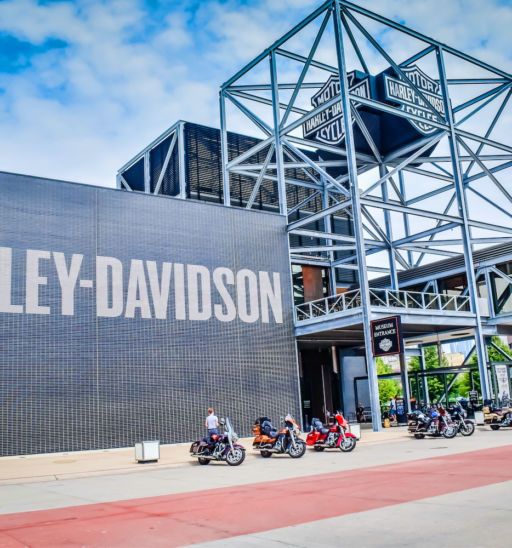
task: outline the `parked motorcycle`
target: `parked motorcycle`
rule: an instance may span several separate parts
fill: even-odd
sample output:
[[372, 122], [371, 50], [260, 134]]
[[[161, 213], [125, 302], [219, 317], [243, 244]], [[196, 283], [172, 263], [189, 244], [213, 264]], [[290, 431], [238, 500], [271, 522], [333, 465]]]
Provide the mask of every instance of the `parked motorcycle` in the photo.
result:
[[200, 465], [208, 465], [211, 460], [224, 461], [231, 466], [238, 466], [245, 460], [245, 448], [237, 443], [238, 437], [231, 424], [229, 418], [225, 419], [220, 419], [219, 422], [224, 429], [224, 433], [219, 435], [215, 434], [193, 443], [190, 448], [191, 457], [197, 458]]
[[498, 430], [503, 427], [512, 427], [512, 408], [508, 406], [502, 407], [496, 405], [490, 400], [485, 400], [483, 409], [482, 410], [484, 414], [484, 420], [485, 424], [489, 424], [492, 430]]
[[460, 433], [464, 436], [470, 436], [474, 433], [475, 429], [475, 425], [473, 421], [467, 419], [467, 413], [459, 400], [453, 407], [450, 411], [450, 415], [452, 420], [457, 428], [457, 432]]
[[452, 421], [449, 415], [443, 407], [439, 406], [438, 408], [432, 408], [424, 412], [419, 410], [414, 411], [408, 415], [408, 431], [417, 439], [422, 439], [427, 435], [437, 437], [442, 436], [446, 438], [451, 438], [455, 437], [458, 431], [457, 427]]
[[287, 454], [293, 458], [300, 458], [306, 453], [306, 444], [300, 437], [300, 428], [291, 415], [287, 415], [282, 421], [285, 425], [279, 432], [272, 424], [269, 418], [263, 417], [256, 420], [253, 428], [253, 432], [255, 436], [253, 443], [253, 449], [260, 451], [261, 457], [268, 458], [275, 454]]
[[308, 434], [306, 444], [313, 447], [315, 451], [321, 452], [329, 448], [338, 448], [344, 452], [350, 452], [356, 447], [356, 439], [355, 435], [348, 431], [349, 423], [339, 410], [334, 416], [335, 422], [331, 425], [325, 425], [317, 418], [312, 418], [311, 430]]

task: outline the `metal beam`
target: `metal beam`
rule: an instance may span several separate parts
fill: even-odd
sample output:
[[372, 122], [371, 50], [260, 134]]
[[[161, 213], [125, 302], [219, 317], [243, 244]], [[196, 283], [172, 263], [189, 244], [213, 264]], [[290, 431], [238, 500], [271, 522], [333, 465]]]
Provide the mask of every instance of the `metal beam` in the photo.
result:
[[323, 246], [298, 247], [290, 247], [290, 253], [301, 253], [299, 254], [306, 253], [304, 254], [311, 253], [327, 252], [340, 251], [350, 251], [355, 249], [355, 245], [327, 245]]
[[384, 58], [394, 70], [398, 76], [408, 84], [417, 93], [419, 98], [424, 103], [425, 107], [431, 111], [437, 119], [439, 121], [444, 121], [442, 115], [432, 105], [422, 91], [395, 62], [372, 36], [349, 11], [346, 11], [347, 16], [358, 29], [361, 33]]
[[310, 167], [316, 171], [323, 177], [340, 192], [346, 196], [350, 193], [335, 179], [319, 166], [312, 160], [297, 148], [286, 140], [284, 137], [282, 140], [285, 145], [295, 154], [304, 161], [309, 164]]
[[[230, 91], [226, 91], [226, 95], [236, 96], [254, 102], [262, 104], [269, 106], [273, 106], [272, 100], [267, 98], [248, 93], [241, 91]], [[291, 110], [292, 112], [303, 115], [309, 111], [296, 107], [292, 107]], [[286, 109], [289, 105], [285, 103], [279, 103], [279, 109]], [[277, 89], [281, 89], [279, 85]]]
[[321, 39], [324, 33], [327, 24], [330, 18], [331, 12], [332, 11], [328, 10], [322, 22], [319, 30], [316, 36], [312, 47], [300, 75], [295, 88], [289, 101], [288, 106], [281, 120], [280, 128], [282, 128], [286, 122], [300, 90], [302, 86], [305, 77], [308, 71]]
[[381, 16], [347, 0], [339, 0], [340, 4], [351, 10], [399, 31], [431, 45], [442, 47], [446, 52], [476, 65], [508, 80], [512, 80], [512, 75], [505, 72], [449, 46], [411, 29], [390, 19]]
[[151, 178], [150, 175], [150, 152], [149, 150], [144, 153], [144, 192], [148, 194], [150, 193]]
[[171, 141], [163, 163], [162, 168], [155, 186], [154, 193], [155, 195], [159, 194], [160, 189], [171, 157], [174, 150], [175, 146], [178, 136], [178, 131], [175, 131]]
[[[276, 51], [279, 55], [297, 61], [305, 63], [307, 62], [307, 58], [297, 53], [282, 49], [283, 48], [278, 48]], [[337, 69], [329, 64], [318, 62], [319, 61], [311, 61], [311, 66], [312, 66], [337, 75], [338, 73]]]
[[411, 155], [404, 160], [397, 166], [383, 176], [376, 182], [366, 189], [362, 194], [363, 196], [367, 196], [371, 191], [378, 187], [387, 179], [403, 169], [405, 167], [412, 162], [419, 156], [428, 149], [436, 144], [443, 136], [443, 134], [437, 135], [431, 139], [424, 145]]
[[292, 232], [295, 229], [309, 224], [328, 215], [330, 215], [336, 212], [348, 208], [351, 204], [353, 200], [349, 199], [344, 201], [330, 207], [322, 210], [316, 213], [310, 215], [304, 218], [293, 222], [288, 225], [287, 230], [288, 232]]
[[[484, 136], [486, 138], [488, 138], [492, 132], [497, 122], [500, 118], [507, 103], [512, 95], [512, 89], [510, 89], [499, 108], [495, 115]], [[480, 157], [481, 160], [485, 161], [487, 157], [485, 157], [480, 154], [484, 146], [481, 142], [476, 151], [476, 155]], [[464, 177], [467, 178], [475, 162], [471, 162], [464, 174]]]
[[340, 78], [340, 85], [342, 110], [345, 114], [343, 119], [347, 152], [349, 180], [352, 204], [353, 221], [358, 260], [358, 273], [361, 298], [365, 344], [365, 351], [367, 363], [373, 431], [382, 431], [378, 382], [375, 360], [371, 351], [371, 331], [370, 327], [371, 313], [369, 290], [362, 223], [361, 200], [358, 184], [357, 165], [352, 124], [350, 114], [350, 100], [344, 49], [340, 2], [335, 0], [334, 5], [335, 11], [334, 24], [337, 61]]
[[467, 279], [472, 311], [475, 315], [475, 343], [478, 357], [479, 369], [481, 379], [482, 395], [484, 399], [488, 399], [491, 393], [487, 371], [486, 349], [483, 336], [475, 275], [475, 271], [472, 252], [470, 225], [465, 191], [461, 165], [458, 159], [458, 143], [451, 105], [445, 69], [443, 49], [439, 46], [436, 50], [436, 55], [442, 93], [450, 129], [449, 141], [450, 149], [453, 160], [453, 167], [455, 188], [459, 213], [463, 221], [461, 228], [464, 251]]
[[269, 136], [273, 133], [269, 126], [264, 122], [249, 109], [244, 105], [237, 100], [234, 96], [229, 93], [226, 93], [226, 96], [231, 102], [234, 105], [250, 120], [267, 136]]
[[313, 21], [327, 9], [331, 6], [333, 0], [327, 0], [313, 12], [268, 48], [262, 52], [262, 53], [240, 70], [231, 78], [222, 85], [222, 89], [224, 89], [232, 84], [239, 79], [246, 73], [253, 68], [263, 60], [274, 50], [281, 47], [284, 43], [297, 34], [301, 30]]
[[273, 153], [275, 149], [275, 145], [271, 145], [267, 154], [267, 156], [258, 176], [257, 180], [254, 186], [253, 190], [246, 206], [247, 209], [251, 209], [256, 197], [259, 190], [265, 174], [269, 163], [272, 157]]
[[289, 216], [297, 211], [298, 211], [313, 199], [320, 195], [320, 190], [317, 190], [314, 192], [295, 206], [288, 210], [288, 216]]
[[[434, 228], [415, 233], [400, 239], [393, 241], [393, 246], [398, 247], [408, 243], [413, 242], [416, 244], [416, 240], [423, 237], [428, 236], [432, 236], [440, 232], [443, 232], [460, 226], [460, 222], [452, 222], [445, 225], [438, 226]], [[434, 241], [427, 243], [436, 245], [436, 242]]]
[[230, 193], [230, 177], [228, 171], [228, 164], [229, 160], [228, 151], [227, 134], [226, 117], [225, 94], [221, 89], [219, 96], [220, 122], [221, 151], [222, 173], [223, 195], [223, 201], [225, 206], [231, 206]]
[[461, 224], [463, 222], [457, 217], [436, 213], [421, 209], [413, 208], [399, 204], [391, 203], [389, 202], [385, 203], [371, 197], [361, 198], [361, 204], [371, 207], [376, 207], [381, 209], [385, 209], [402, 213], [444, 221]]

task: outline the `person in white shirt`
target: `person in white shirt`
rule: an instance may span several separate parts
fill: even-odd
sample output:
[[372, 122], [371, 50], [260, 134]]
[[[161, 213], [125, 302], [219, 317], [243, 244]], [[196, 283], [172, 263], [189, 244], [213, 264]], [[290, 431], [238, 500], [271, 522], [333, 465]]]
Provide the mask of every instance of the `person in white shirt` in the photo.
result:
[[214, 434], [218, 434], [218, 430], [219, 424], [218, 419], [214, 412], [212, 408], [208, 408], [208, 415], [205, 422], [205, 425], [208, 430], [208, 433], [210, 436]]

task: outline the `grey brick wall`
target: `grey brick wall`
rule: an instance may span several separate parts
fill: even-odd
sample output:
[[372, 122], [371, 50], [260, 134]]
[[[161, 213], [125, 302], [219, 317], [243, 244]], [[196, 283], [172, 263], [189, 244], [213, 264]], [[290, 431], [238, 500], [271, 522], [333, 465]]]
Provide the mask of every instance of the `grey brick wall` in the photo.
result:
[[[288, 411], [299, 417], [298, 386], [293, 329], [287, 241], [284, 217], [165, 197], [158, 197], [0, 173], [0, 247], [12, 249], [12, 269], [0, 265], [5, 302], [25, 306], [22, 313], [0, 312], [0, 455], [9, 455], [130, 446], [140, 439], [159, 439], [164, 443], [184, 442], [202, 435], [207, 406], [213, 406], [219, 416], [229, 415], [239, 434], [249, 434], [255, 417], [266, 414], [276, 420]], [[243, 323], [239, 317], [224, 323], [213, 317], [205, 321], [175, 320], [173, 270], [172, 274], [167, 319], [156, 319], [150, 296], [152, 319], [142, 318], [138, 308], [134, 318], [96, 316], [95, 256], [112, 256], [122, 261], [124, 302], [126, 298], [131, 260], [157, 261], [159, 276], [162, 262], [203, 265], [211, 270], [224, 266], [236, 272], [242, 269], [280, 273], [284, 322], [277, 324], [271, 313], [269, 322]], [[39, 261], [38, 274], [47, 281], [38, 285], [39, 306], [50, 306], [50, 314], [26, 313], [26, 263], [27, 249], [64, 253], [69, 271], [72, 254], [84, 254], [74, 294], [74, 316], [61, 314], [62, 292], [53, 256]], [[11, 296], [5, 296], [7, 274], [12, 275]], [[212, 289], [212, 304], [223, 304], [218, 294]], [[93, 280], [93, 287], [80, 287], [80, 280]], [[229, 285], [232, 296], [236, 289]]]

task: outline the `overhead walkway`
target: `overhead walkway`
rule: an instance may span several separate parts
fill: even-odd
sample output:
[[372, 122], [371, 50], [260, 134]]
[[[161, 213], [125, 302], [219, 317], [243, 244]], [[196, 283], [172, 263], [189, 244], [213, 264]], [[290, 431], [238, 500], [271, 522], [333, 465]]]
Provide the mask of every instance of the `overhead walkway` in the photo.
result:
[[[443, 295], [444, 294], [384, 289], [370, 289], [370, 306], [372, 313], [376, 318], [397, 314], [401, 316], [402, 324], [409, 324], [430, 326], [435, 325], [455, 327], [471, 327], [475, 325], [475, 316], [470, 309], [470, 300], [468, 296]], [[353, 326], [361, 323], [363, 315], [360, 289], [351, 291], [302, 304], [295, 307], [296, 336], [323, 332], [327, 330]]]

